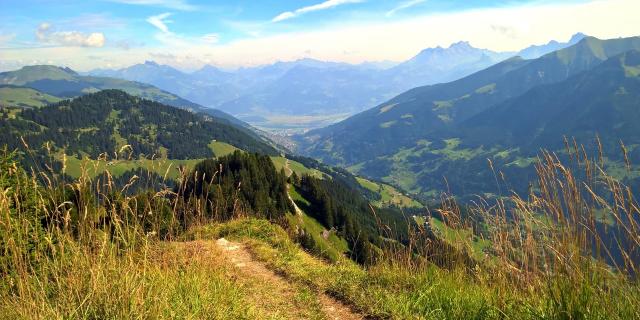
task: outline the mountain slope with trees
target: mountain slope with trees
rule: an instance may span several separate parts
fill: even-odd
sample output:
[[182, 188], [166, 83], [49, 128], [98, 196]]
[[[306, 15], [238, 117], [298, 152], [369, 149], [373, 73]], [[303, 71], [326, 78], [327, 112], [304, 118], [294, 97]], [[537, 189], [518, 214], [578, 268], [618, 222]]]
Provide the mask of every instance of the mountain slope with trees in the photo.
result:
[[130, 95], [120, 90], [104, 90], [99, 92], [82, 96], [71, 100], [66, 100], [40, 108], [23, 110], [14, 118], [5, 117], [2, 121], [2, 142], [12, 149], [20, 147], [23, 143], [16, 137], [22, 137], [27, 144], [39, 152], [49, 141], [56, 150], [63, 150], [69, 155], [80, 157], [87, 155], [94, 158], [103, 153], [111, 154], [120, 150], [125, 146], [130, 146], [131, 154], [134, 158], [155, 156], [173, 159], [194, 159], [214, 156], [209, 145], [214, 140], [226, 142], [248, 151], [260, 152], [266, 154], [276, 154], [276, 150], [243, 129], [230, 124], [228, 121], [192, 112]]
[[[454, 82], [413, 89], [377, 107], [329, 127], [309, 132], [301, 141], [301, 152], [328, 162], [349, 166], [362, 174], [387, 181], [409, 190], [433, 197], [440, 191], [451, 189], [457, 194], [469, 195], [483, 192], [500, 193], [487, 162], [488, 158], [513, 181], [528, 181], [532, 173], [532, 159], [541, 148], [556, 150], [563, 145], [563, 135], [570, 137], [575, 135], [588, 145], [594, 138], [597, 131], [605, 140], [609, 152], [619, 152], [619, 139], [633, 143], [635, 135], [624, 128], [629, 127], [635, 113], [635, 51], [640, 50], [640, 38], [601, 40], [592, 37], [584, 39], [575, 45], [546, 55], [534, 60], [511, 59]], [[612, 112], [607, 126], [601, 126], [596, 123], [607, 112]], [[590, 104], [600, 103], [598, 110], [588, 114]], [[538, 138], [533, 144], [512, 137], [528, 138]], [[526, 191], [526, 185], [520, 184], [517, 189]], [[574, 120], [584, 114], [582, 120]], [[500, 143], [510, 138], [509, 143]]]

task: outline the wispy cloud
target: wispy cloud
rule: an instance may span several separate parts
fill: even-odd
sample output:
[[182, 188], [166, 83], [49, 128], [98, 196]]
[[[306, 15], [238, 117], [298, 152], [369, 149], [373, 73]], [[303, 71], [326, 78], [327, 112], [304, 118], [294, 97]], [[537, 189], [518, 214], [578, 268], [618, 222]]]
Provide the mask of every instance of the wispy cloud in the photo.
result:
[[185, 11], [193, 11], [199, 8], [198, 7], [189, 3], [185, 0], [109, 0], [113, 2], [135, 5], [141, 5], [162, 7], [176, 10]]
[[51, 24], [44, 22], [39, 25], [35, 33], [38, 40], [43, 43], [66, 46], [87, 47], [103, 47], [105, 43], [105, 37], [103, 33], [93, 33], [87, 34], [77, 31], [54, 31]]
[[364, 0], [328, 0], [321, 3], [313, 5], [300, 8], [293, 11], [288, 11], [281, 13], [272, 19], [272, 22], [277, 22], [296, 17], [303, 14], [310, 12], [328, 9], [341, 5], [346, 4], [364, 2]]
[[169, 20], [165, 20], [173, 13], [168, 13], [163, 13], [158, 15], [152, 16], [146, 19], [146, 21], [157, 28], [164, 33], [168, 33], [170, 32], [168, 27], [167, 24], [173, 22]]
[[173, 21], [167, 20], [173, 13], [168, 12], [157, 15], [148, 17], [146, 21], [155, 27], [160, 31], [155, 34], [154, 38], [166, 46], [171, 48], [184, 47], [203, 44], [206, 45], [216, 44], [219, 40], [220, 36], [216, 33], [208, 33], [201, 36], [185, 35], [172, 32], [169, 28], [168, 24], [172, 23]]
[[396, 12], [407, 9], [416, 5], [426, 2], [426, 0], [411, 0], [402, 3], [396, 7], [388, 11], [385, 15], [388, 17], [393, 16]]

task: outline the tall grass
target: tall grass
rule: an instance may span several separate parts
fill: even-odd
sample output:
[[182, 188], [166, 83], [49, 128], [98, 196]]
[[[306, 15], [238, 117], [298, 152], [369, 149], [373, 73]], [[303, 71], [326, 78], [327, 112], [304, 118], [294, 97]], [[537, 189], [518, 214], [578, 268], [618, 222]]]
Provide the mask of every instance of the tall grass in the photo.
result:
[[66, 180], [49, 165], [38, 167], [30, 173], [19, 166], [15, 154], [4, 149], [0, 154], [0, 319], [74, 318], [126, 319], [131, 318], [151, 319], [198, 318], [238, 319], [256, 317], [236, 283], [228, 277], [228, 267], [221, 261], [211, 257], [203, 257], [201, 252], [191, 252], [187, 258], [168, 247], [162, 240], [174, 238], [200, 216], [200, 207], [191, 203], [186, 204], [180, 194], [168, 188], [160, 191], [142, 191], [129, 196], [126, 190], [133, 187], [139, 177], [134, 175], [125, 186], [117, 186], [108, 172], [92, 180], [89, 166], [83, 166], [81, 177], [72, 181]]
[[[434, 239], [433, 234], [425, 228], [412, 229], [411, 245], [416, 249], [391, 251], [388, 264], [398, 268], [398, 261], [404, 261], [400, 267], [416, 271], [424, 268], [423, 260], [416, 258], [415, 253], [431, 262], [457, 270], [464, 269], [471, 278], [509, 296], [508, 291], [515, 291], [530, 297], [528, 301], [531, 314], [546, 318], [578, 319], [583, 318], [614, 318], [623, 319], [640, 318], [640, 284], [637, 277], [640, 265], [640, 206], [635, 198], [636, 192], [607, 173], [601, 145], [597, 139], [598, 153], [596, 157], [589, 157], [583, 146], [566, 141], [566, 149], [562, 155], [542, 150], [535, 166], [537, 181], [532, 182], [529, 193], [524, 196], [514, 193], [510, 196], [491, 200], [480, 198], [467, 207], [464, 215], [454, 196], [445, 194], [437, 211], [447, 226], [457, 231], [459, 235], [449, 247]], [[492, 246], [479, 256], [473, 238], [489, 240]], [[630, 171], [631, 166], [625, 146], [621, 143], [626, 168]]]
[[[265, 222], [249, 222], [249, 228], [238, 228], [249, 214], [238, 202], [237, 193], [212, 198], [187, 195], [187, 181], [198, 175], [182, 168], [175, 188], [152, 189], [150, 184], [132, 192], [141, 182], [167, 178], [135, 176], [119, 187], [110, 174], [96, 175], [90, 161], [83, 165], [79, 179], [64, 179], [65, 163], [58, 169], [52, 165], [36, 166], [30, 171], [22, 170], [13, 153], [3, 150], [0, 157], [0, 318], [231, 318], [259, 318], [236, 283], [229, 279], [225, 265], [199, 252], [179, 253], [166, 241], [190, 237], [203, 238], [200, 226], [236, 219], [218, 227], [215, 236], [235, 236], [249, 239], [257, 255], [294, 280], [324, 290], [349, 302], [364, 313], [383, 318], [436, 318], [627, 319], [640, 318], [640, 285], [637, 277], [640, 259], [640, 210], [632, 189], [607, 174], [602, 151], [595, 158], [589, 158], [583, 148], [569, 142], [563, 155], [543, 151], [536, 166], [537, 179], [528, 194], [489, 200], [479, 198], [474, 204], [463, 208], [449, 195], [444, 195], [438, 210], [446, 225], [463, 235], [454, 242], [443, 241], [428, 228], [414, 225], [408, 230], [411, 236], [407, 245], [388, 240], [381, 262], [365, 270], [343, 258], [331, 265], [307, 258], [287, 237], [287, 231], [263, 233]], [[212, 177], [200, 177], [210, 182], [204, 187], [220, 189], [219, 180], [224, 168], [220, 168]], [[474, 237], [490, 241], [491, 247], [484, 253], [475, 252]], [[621, 144], [627, 169], [631, 167], [625, 147]], [[384, 232], [394, 229], [379, 225]]]

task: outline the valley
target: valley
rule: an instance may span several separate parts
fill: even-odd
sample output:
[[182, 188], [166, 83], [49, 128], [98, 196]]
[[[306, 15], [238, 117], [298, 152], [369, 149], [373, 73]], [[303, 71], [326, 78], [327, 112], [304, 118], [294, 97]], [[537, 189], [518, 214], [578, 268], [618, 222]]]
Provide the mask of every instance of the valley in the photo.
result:
[[[585, 145], [588, 154], [598, 153], [595, 137], [609, 160], [607, 166], [612, 172], [623, 163], [620, 151], [620, 141], [626, 142], [634, 151], [635, 130], [621, 132], [634, 116], [636, 96], [620, 89], [637, 86], [637, 80], [628, 70], [634, 69], [639, 43], [637, 38], [606, 40], [586, 38], [575, 45], [533, 60], [511, 59], [454, 82], [416, 88], [374, 108], [329, 127], [312, 131], [299, 138], [300, 152], [328, 163], [349, 167], [352, 171], [391, 183], [408, 191], [433, 197], [448, 189], [457, 195], [500, 194], [500, 189], [525, 192], [528, 183], [535, 174], [533, 166], [537, 154], [542, 148], [566, 155], [566, 138], [571, 145]], [[496, 173], [501, 174], [501, 182], [493, 178]], [[635, 175], [630, 173], [628, 183], [632, 183]], [[604, 120], [612, 122], [602, 126]]]
[[200, 69], [189, 73], [151, 61], [121, 69], [100, 69], [89, 71], [87, 75], [118, 78], [147, 83], [171, 92], [206, 107], [219, 109], [263, 130], [286, 135], [301, 133], [329, 125], [372, 107], [394, 96], [414, 87], [451, 81], [473, 73], [514, 56], [537, 58], [545, 54], [577, 43], [584, 35], [579, 33], [572, 36], [568, 43], [552, 41], [545, 45], [528, 47], [518, 52], [496, 52], [471, 46], [468, 42], [461, 41], [446, 47], [427, 48], [405, 61], [390, 65], [363, 64], [357, 65], [316, 60], [308, 58], [234, 70], [223, 70], [207, 64]]
[[640, 4], [634, 0], [536, 1], [329, 0], [246, 2], [187, 0], [137, 0], [40, 2], [8, 0], [0, 4], [0, 266], [0, 319], [443, 319], [619, 320], [640, 319], [640, 129], [640, 39], [637, 20]]

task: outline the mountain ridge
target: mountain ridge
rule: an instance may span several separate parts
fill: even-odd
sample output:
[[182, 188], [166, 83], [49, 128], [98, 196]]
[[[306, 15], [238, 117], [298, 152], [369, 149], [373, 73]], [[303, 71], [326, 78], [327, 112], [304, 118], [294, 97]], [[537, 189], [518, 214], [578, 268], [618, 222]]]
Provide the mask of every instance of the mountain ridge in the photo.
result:
[[[206, 65], [190, 74], [170, 67], [165, 68], [158, 64], [136, 65], [117, 70], [88, 72], [92, 74], [114, 76], [132, 80], [147, 82], [175, 93], [199, 104], [220, 109], [255, 125], [269, 129], [296, 128], [295, 119], [304, 116], [312, 120], [298, 129], [316, 128], [327, 124], [327, 119], [340, 119], [374, 106], [414, 87], [452, 81], [476, 72], [513, 56], [515, 52], [498, 52], [473, 47], [469, 42], [459, 41], [448, 46], [423, 49], [409, 60], [384, 68], [372, 68], [366, 65], [352, 65], [347, 63], [323, 61], [307, 58], [254, 67], [245, 67], [230, 72]], [[286, 79], [306, 78], [302, 83], [290, 82]], [[535, 49], [541, 52], [547, 49]], [[557, 46], [566, 45], [558, 42]]]
[[[567, 82], [565, 91], [575, 86], [576, 76], [586, 73], [599, 71], [598, 67], [604, 63], [613, 63], [618, 55], [640, 49], [640, 37], [604, 40], [588, 37], [573, 46], [553, 52], [533, 60], [513, 58], [459, 80], [444, 84], [414, 88], [376, 107], [329, 127], [312, 131], [301, 137], [299, 151], [306, 155], [319, 158], [328, 163], [351, 166], [356, 172], [392, 183], [405, 189], [424, 193], [431, 190], [446, 190], [442, 184], [442, 176], [446, 177], [454, 189], [464, 183], [468, 187], [464, 190], [456, 189], [460, 195], [495, 189], [479, 181], [491, 181], [485, 159], [494, 156], [495, 152], [526, 147], [523, 143], [502, 145], [488, 138], [508, 135], [499, 129], [507, 127], [495, 122], [473, 131], [474, 117], [483, 114], [485, 119], [493, 119], [496, 106], [522, 96], [521, 104], [527, 104], [533, 113], [542, 99], [536, 92], [537, 88]], [[562, 135], [552, 145], [549, 136], [529, 151], [505, 153], [504, 160], [523, 161], [535, 155], [541, 147], [558, 147], [563, 145]], [[608, 76], [602, 79], [591, 77], [592, 81], [602, 81], [603, 85], [581, 92], [579, 96], [591, 96], [597, 93], [604, 97], [613, 97], [595, 89], [614, 90], [605, 85], [608, 80], [620, 79]], [[512, 165], [507, 171], [521, 181], [529, 181], [517, 167]], [[521, 130], [532, 116], [528, 115], [511, 124]], [[511, 112], [505, 111], [499, 119], [509, 121]], [[616, 151], [614, 139], [607, 139], [607, 146]], [[634, 75], [635, 66], [627, 67], [624, 72]], [[583, 142], [589, 135], [575, 132]], [[541, 111], [538, 116], [549, 116], [553, 113]], [[535, 130], [520, 136], [527, 137], [534, 134]], [[570, 136], [571, 132], [555, 130], [555, 134], [562, 132]], [[509, 162], [501, 162], [496, 165], [506, 166]], [[635, 60], [635, 53], [628, 56]], [[560, 95], [559, 90], [552, 97]], [[559, 108], [557, 104], [548, 103]]]

